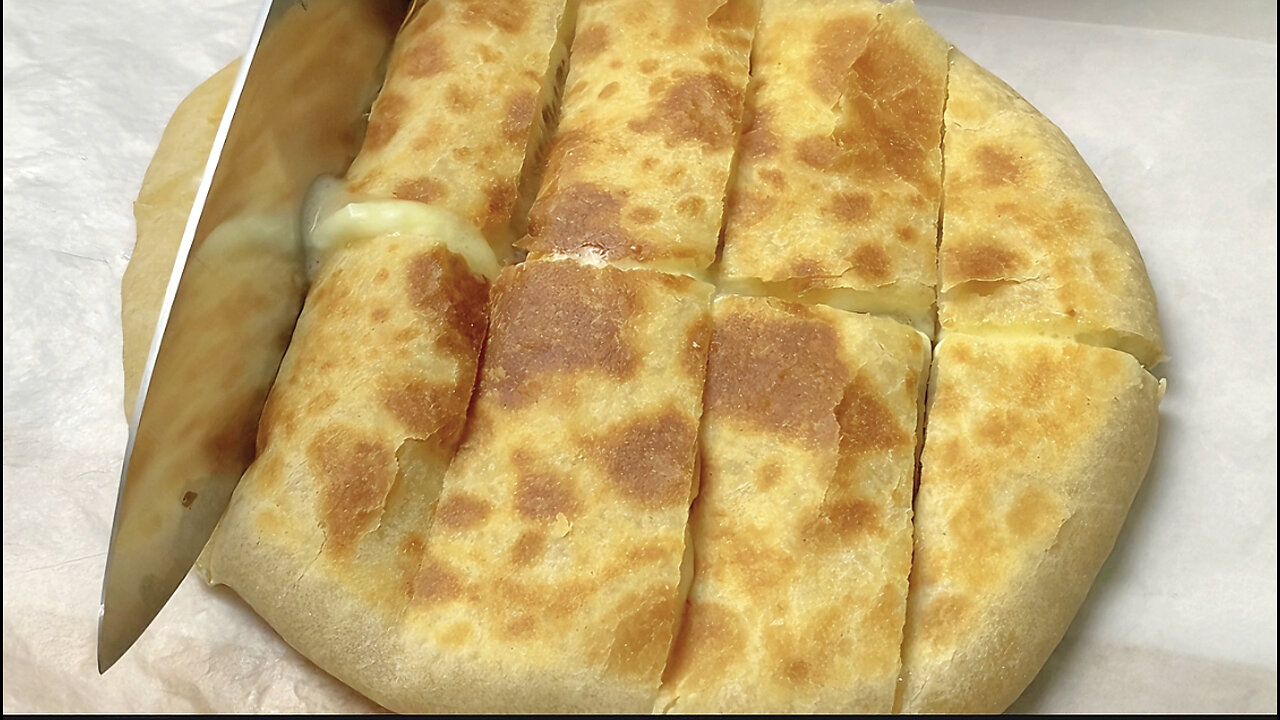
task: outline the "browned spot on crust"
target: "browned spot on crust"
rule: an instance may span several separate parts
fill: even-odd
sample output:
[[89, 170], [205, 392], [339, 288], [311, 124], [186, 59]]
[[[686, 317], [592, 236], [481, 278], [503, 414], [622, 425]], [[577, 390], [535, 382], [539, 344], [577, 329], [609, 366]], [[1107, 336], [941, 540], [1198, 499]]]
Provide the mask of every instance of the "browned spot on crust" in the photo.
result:
[[321, 482], [321, 521], [326, 533], [327, 547], [339, 552], [347, 551], [358, 537], [370, 528], [372, 522], [380, 512], [396, 473], [394, 454], [384, 446], [362, 437], [357, 429], [329, 426], [317, 434], [307, 448], [307, 466]]
[[442, 644], [449, 647], [461, 648], [471, 638], [473, 631], [471, 625], [465, 622], [459, 622], [452, 625], [442, 633], [440, 639]]
[[408, 108], [408, 101], [404, 96], [392, 93], [384, 93], [379, 96], [371, 114], [362, 151], [376, 150], [386, 145], [399, 129], [402, 123], [402, 115]]
[[565, 477], [551, 473], [534, 473], [523, 474], [517, 479], [514, 500], [516, 511], [526, 519], [542, 522], [554, 520], [561, 514], [570, 519], [580, 506], [573, 488], [572, 481]]
[[597, 95], [597, 100], [605, 100], [614, 95], [620, 88], [620, 83], [614, 81], [607, 84], [601, 89]]
[[545, 534], [538, 530], [529, 530], [522, 533], [512, 546], [510, 556], [511, 564], [518, 567], [526, 567], [537, 561], [542, 555], [545, 550], [546, 540]]
[[508, 107], [503, 123], [503, 135], [510, 143], [522, 146], [528, 141], [530, 130], [538, 109], [536, 95], [531, 91], [523, 91], [513, 94], [508, 103]]
[[882, 282], [890, 279], [892, 260], [885, 250], [878, 244], [864, 244], [857, 247], [850, 255], [850, 268], [861, 277], [874, 282]]
[[802, 684], [809, 678], [811, 671], [808, 663], [802, 659], [784, 659], [778, 662], [779, 670], [779, 674], [792, 684]]
[[1017, 276], [1022, 260], [1020, 256], [1006, 249], [989, 245], [952, 247], [945, 255], [951, 273], [957, 280], [1002, 280]]
[[980, 173], [982, 183], [987, 186], [994, 186], [1006, 183], [1017, 183], [1022, 175], [1021, 160], [999, 146], [983, 145], [976, 150], [978, 168]]
[[659, 69], [660, 64], [657, 60], [650, 58], [643, 60], [639, 63], [638, 67], [641, 73], [647, 75], [655, 72]]
[[516, 192], [513, 185], [509, 179], [497, 179], [485, 189], [487, 204], [487, 224], [501, 224], [509, 221], [516, 201], [515, 196]]
[[452, 384], [436, 383], [410, 376], [405, 379], [384, 379], [380, 381], [382, 401], [397, 419], [403, 423], [408, 434], [424, 439], [442, 432], [441, 442], [448, 442], [456, 433], [460, 432], [466, 409], [466, 398], [461, 388], [455, 388]]
[[740, 587], [763, 588], [775, 588], [781, 583], [785, 583], [792, 573], [795, 566], [794, 561], [790, 556], [767, 543], [758, 541], [750, 533], [723, 531], [720, 542], [723, 552], [723, 567], [734, 575], [734, 583]]
[[770, 460], [761, 465], [755, 476], [755, 483], [757, 491], [766, 492], [774, 488], [783, 476], [783, 469], [782, 465], [775, 461]]
[[835, 501], [824, 509], [824, 514], [836, 536], [843, 541], [859, 535], [880, 532], [879, 510], [874, 504], [865, 500], [858, 499], [849, 501]]
[[636, 300], [625, 273], [611, 268], [592, 269], [572, 262], [531, 262], [505, 270], [497, 282], [492, 317], [493, 328], [487, 350], [481, 393], [496, 389], [500, 403], [509, 408], [537, 398], [542, 392], [560, 392], [558, 380], [546, 385], [530, 382], [541, 375], [557, 375], [588, 370], [605, 373], [621, 380], [632, 373], [638, 360], [624, 330], [632, 321]]
[[772, 209], [775, 203], [773, 198], [754, 192], [731, 192], [725, 209], [726, 242], [730, 242], [738, 233], [743, 232], [762, 221]]
[[530, 237], [529, 249], [547, 252], [569, 252], [583, 247], [596, 249], [611, 259], [628, 257], [643, 260], [650, 259], [647, 246], [634, 242], [621, 224], [621, 213], [626, 197], [626, 191], [610, 191], [591, 183], [578, 183], [551, 194], [535, 205], [530, 217]]
[[924, 146], [937, 147], [936, 141], [940, 132], [943, 89], [945, 84], [945, 70], [939, 59], [930, 53], [921, 54], [907, 34], [900, 32], [893, 26], [886, 26], [886, 31], [877, 33], [854, 66], [864, 92], [879, 102], [883, 112], [904, 135], [913, 138], [928, 138]]
[[466, 0], [462, 15], [464, 23], [468, 25], [487, 25], [509, 34], [516, 34], [522, 31], [530, 19], [531, 13], [527, 0]]
[[706, 396], [707, 411], [739, 417], [769, 432], [787, 435], [818, 445], [835, 446], [840, 430], [834, 411], [841, 400], [848, 373], [839, 359], [836, 335], [829, 325], [809, 315], [799, 306], [787, 305], [791, 314], [783, 316], [735, 312], [720, 319], [714, 333], [708, 362]]
[[880, 454], [899, 447], [912, 444], [912, 438], [899, 424], [892, 411], [874, 391], [871, 384], [861, 375], [857, 375], [845, 389], [843, 398], [836, 411], [841, 433], [841, 456], [847, 456], [871, 453]]
[[634, 420], [621, 429], [612, 431], [601, 439], [600, 450], [610, 477], [626, 497], [646, 508], [661, 508], [688, 504], [691, 488], [697, 428], [695, 423], [677, 408], [669, 407], [655, 414]]
[[849, 71], [866, 45], [868, 36], [875, 24], [875, 16], [871, 13], [861, 13], [833, 18], [819, 30], [814, 43], [814, 52], [809, 75], [810, 86], [823, 98], [834, 99], [840, 94], [841, 86], [849, 75]]
[[525, 614], [520, 616], [506, 624], [505, 629], [507, 636], [514, 638], [521, 638], [529, 636], [537, 627], [538, 621], [530, 615]]
[[947, 594], [926, 603], [920, 615], [919, 630], [926, 643], [942, 646], [952, 645], [955, 638], [963, 636], [971, 623], [973, 612], [973, 602], [959, 595]]
[[[446, 99], [451, 109], [460, 114], [469, 112], [475, 108], [477, 99], [476, 95], [468, 89], [456, 84], [451, 84], [446, 89]], [[468, 151], [466, 155], [461, 155], [458, 157], [465, 157], [470, 154], [471, 148], [461, 148]]]
[[1016, 441], [1018, 433], [1007, 412], [993, 411], [986, 414], [978, 426], [978, 437], [986, 444], [994, 447], [1003, 448], [1009, 446]]
[[370, 319], [375, 323], [381, 323], [386, 321], [390, 316], [390, 310], [385, 307], [375, 307], [370, 312]]
[[422, 177], [403, 181], [396, 186], [392, 192], [393, 197], [400, 199], [411, 200], [430, 204], [447, 195], [447, 190], [443, 184], [436, 180], [428, 177]]
[[484, 500], [465, 493], [457, 493], [447, 497], [439, 503], [435, 515], [435, 521], [442, 526], [451, 529], [467, 529], [472, 527], [486, 519], [491, 509], [490, 504]]
[[841, 149], [837, 141], [830, 137], [818, 135], [804, 138], [796, 143], [796, 154], [798, 159], [805, 164], [816, 169], [826, 171], [844, 169], [843, 165], [848, 163], [841, 163]]
[[428, 556], [423, 561], [419, 568], [414, 581], [413, 590], [413, 600], [427, 603], [436, 603], [443, 602], [457, 598], [462, 594], [463, 582], [457, 573], [447, 565], [432, 557]]
[[608, 47], [609, 41], [608, 27], [600, 22], [578, 30], [572, 46], [572, 59], [577, 62], [596, 55]]
[[776, 189], [781, 190], [785, 188], [786, 184], [785, 176], [783, 172], [775, 168], [763, 168], [758, 171], [759, 177], [766, 183]]
[[706, 202], [700, 196], [686, 196], [676, 203], [676, 212], [685, 216], [695, 216], [703, 212], [706, 206]]
[[402, 70], [409, 77], [423, 78], [432, 76], [450, 69], [452, 65], [444, 43], [440, 42], [434, 35], [423, 34], [414, 43], [403, 58]]
[[708, 26], [724, 31], [741, 30], [754, 28], [757, 19], [758, 9], [758, 3], [753, 0], [728, 0], [722, 4], [707, 18]]
[[666, 587], [654, 587], [650, 592], [631, 599], [619, 609], [624, 614], [614, 630], [614, 636], [607, 664], [610, 673], [627, 677], [656, 681], [666, 661], [675, 625], [674, 603]]
[[831, 195], [826, 207], [826, 211], [843, 221], [854, 223], [864, 223], [871, 219], [872, 209], [872, 199], [870, 194], [866, 192], [847, 193], [843, 192], [838, 192]]
[[743, 100], [741, 91], [719, 74], [694, 74], [681, 77], [665, 90], [661, 99], [646, 118], [629, 121], [628, 127], [637, 132], [662, 134], [668, 147], [691, 142], [700, 143], [712, 149], [728, 147], [734, 139], [735, 128], [742, 112]]
[[450, 354], [462, 363], [475, 363], [485, 336], [487, 325], [488, 281], [472, 274], [466, 260], [441, 246], [413, 257], [406, 271], [406, 284], [410, 301], [429, 321], [444, 321], [437, 343], [441, 350]]
[[641, 225], [653, 224], [660, 216], [659, 210], [646, 206], [631, 207], [627, 212], [628, 218], [635, 223]]

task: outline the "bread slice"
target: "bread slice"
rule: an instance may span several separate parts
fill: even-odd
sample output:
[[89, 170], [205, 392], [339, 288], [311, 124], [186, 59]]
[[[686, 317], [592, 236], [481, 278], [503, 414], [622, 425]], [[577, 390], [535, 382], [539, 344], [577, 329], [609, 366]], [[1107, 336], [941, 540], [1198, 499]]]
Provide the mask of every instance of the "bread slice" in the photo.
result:
[[715, 259], [727, 183], [742, 111], [757, 4], [756, 0], [608, 0], [583, 4], [580, 9], [558, 133], [552, 141], [541, 187], [530, 214], [529, 235], [519, 243], [533, 255], [587, 254], [613, 262], [689, 273], [706, 270]]
[[668, 667], [659, 708], [671, 712], [890, 712], [897, 682], [912, 545], [911, 504], [920, 415], [930, 349], [927, 337], [898, 323], [821, 306], [804, 306], [767, 298], [723, 296], [713, 303], [714, 332], [708, 368], [702, 443], [702, 483], [691, 521], [695, 550], [695, 576], [681, 635]]
[[422, 4], [397, 36], [385, 84], [373, 108], [363, 146], [347, 174], [347, 187], [354, 199], [402, 199], [443, 206], [481, 229], [500, 258], [509, 256], [521, 176], [527, 157], [536, 155], [545, 127], [544, 112], [551, 106], [574, 17], [565, 0], [528, 0], [517, 3], [440, 0]]
[[[211, 580], [231, 586], [292, 644], [323, 667], [381, 701], [383, 694], [374, 690], [388, 669], [368, 667], [369, 653], [389, 652], [404, 599], [391, 592], [412, 569], [397, 548], [422, 506], [411, 501], [436, 488], [461, 437], [484, 337], [489, 282], [435, 236], [383, 236], [364, 238], [334, 251], [317, 274], [259, 426], [258, 456], [241, 481], [202, 558]], [[492, 254], [477, 232], [468, 241]], [[342, 592], [320, 592], [326, 581]], [[362, 635], [343, 634], [359, 623]]]
[[1003, 711], [1023, 691], [1060, 640], [1112, 547], [1154, 451], [1162, 386], [1128, 353], [1055, 339], [981, 337], [950, 333], [937, 347], [919, 489], [915, 501], [915, 546], [903, 657], [903, 680], [899, 712], [987, 713]]
[[1140, 254], [1126, 226], [1097, 179], [1061, 130], [993, 75], [956, 50], [952, 58], [946, 114], [944, 212], [940, 254], [939, 319], [943, 330], [1041, 334], [1126, 350], [1150, 368], [1164, 357], [1154, 294]]
[[749, 123], [741, 142], [738, 171], [730, 196], [720, 277], [724, 286], [737, 291], [793, 297], [894, 316], [932, 334], [936, 254], [941, 176], [941, 133], [947, 69], [947, 44], [920, 18], [909, 0], [884, 5], [876, 0], [775, 0], [764, 5], [753, 55], [752, 83], [748, 101]]

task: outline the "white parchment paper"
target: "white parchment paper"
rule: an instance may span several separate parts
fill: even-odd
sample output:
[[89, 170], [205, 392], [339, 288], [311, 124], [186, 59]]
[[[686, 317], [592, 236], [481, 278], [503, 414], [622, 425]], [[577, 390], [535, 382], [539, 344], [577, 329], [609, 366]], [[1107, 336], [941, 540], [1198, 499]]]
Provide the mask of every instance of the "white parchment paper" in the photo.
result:
[[[1271, 2], [1156, 1], [921, 0], [921, 11], [947, 38], [1009, 82], [1069, 134], [1108, 190], [1142, 248], [1159, 300], [1171, 361], [1156, 371], [1170, 382], [1155, 461], [1118, 544], [1062, 645], [1014, 709], [1024, 711], [1275, 711], [1277, 706], [1276, 9]], [[127, 427], [123, 416], [119, 287], [134, 240], [131, 204], [168, 116], [186, 92], [241, 52], [258, 9], [257, 0], [181, 3], [158, 0], [5, 2], [3, 29], [4, 168], [3, 193], [3, 711], [357, 711], [377, 709], [290, 649], [232, 593], [189, 578], [134, 648], [104, 677], [95, 672], [96, 615]]]

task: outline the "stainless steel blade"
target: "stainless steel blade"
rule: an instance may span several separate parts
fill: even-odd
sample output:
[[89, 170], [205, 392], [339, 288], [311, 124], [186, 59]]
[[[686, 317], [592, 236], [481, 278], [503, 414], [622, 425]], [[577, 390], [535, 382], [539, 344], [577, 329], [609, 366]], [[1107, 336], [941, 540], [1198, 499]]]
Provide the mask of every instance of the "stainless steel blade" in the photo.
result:
[[300, 310], [306, 287], [301, 236], [302, 208], [308, 188], [318, 176], [342, 174], [358, 149], [366, 113], [381, 82], [385, 58], [407, 10], [404, 0], [275, 0], [264, 5], [234, 86], [180, 246], [142, 379], [126, 452], [105, 575], [99, 622], [98, 667], [103, 673], [136, 641], [190, 570], [222, 514], [239, 479], [253, 459], [259, 416]]

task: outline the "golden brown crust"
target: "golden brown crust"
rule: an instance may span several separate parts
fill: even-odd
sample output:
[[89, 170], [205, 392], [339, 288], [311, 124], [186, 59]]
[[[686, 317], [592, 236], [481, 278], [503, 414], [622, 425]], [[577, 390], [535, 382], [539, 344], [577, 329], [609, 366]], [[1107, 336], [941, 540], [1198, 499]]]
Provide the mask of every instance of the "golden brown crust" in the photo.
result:
[[914, 472], [920, 393], [930, 350], [925, 336], [891, 321], [767, 299], [727, 296], [716, 299], [702, 434], [703, 484], [690, 522], [696, 550], [695, 574], [681, 637], [668, 666], [659, 707], [670, 712], [890, 712], [897, 680], [911, 551], [911, 492]]
[[743, 136], [737, 176], [731, 191], [726, 221], [722, 275], [730, 283], [764, 282], [770, 293], [838, 299], [842, 307], [888, 313], [923, 326], [931, 325], [941, 174], [941, 127], [947, 67], [945, 42], [924, 23], [908, 0], [886, 5], [874, 0], [803, 0], [765, 3], [753, 53], [753, 82], [748, 102], [749, 124]]
[[958, 51], [953, 51], [946, 115], [944, 214], [940, 256], [939, 318], [943, 329], [970, 332], [997, 330], [1075, 338], [1088, 343], [1126, 350], [1149, 367], [1163, 358], [1163, 345], [1153, 292], [1140, 253], [1124, 223], [1094, 175], [1062, 132], [1005, 84]]
[[915, 502], [915, 555], [908, 609], [900, 710], [910, 712], [990, 713], [1002, 711], [1022, 692], [1060, 640], [1110, 550], [1148, 466], [1156, 440], [1159, 383], [1126, 353], [1059, 340], [1028, 338], [994, 339], [952, 333], [938, 345], [919, 490]]
[[687, 271], [706, 270], [714, 260], [726, 188], [742, 107], [757, 3], [753, 0], [608, 0], [583, 4], [580, 9], [559, 131], [551, 144], [541, 188], [530, 215], [529, 234], [520, 244], [534, 255], [584, 253], [666, 269]]

